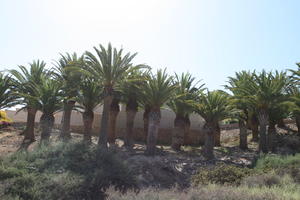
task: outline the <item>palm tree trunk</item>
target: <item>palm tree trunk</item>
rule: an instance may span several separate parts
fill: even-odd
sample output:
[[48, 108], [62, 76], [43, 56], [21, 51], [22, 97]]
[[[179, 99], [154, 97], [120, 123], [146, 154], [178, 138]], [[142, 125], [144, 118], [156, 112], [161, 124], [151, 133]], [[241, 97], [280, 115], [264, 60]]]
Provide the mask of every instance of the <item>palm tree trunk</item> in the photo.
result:
[[268, 114], [266, 110], [260, 110], [258, 113], [258, 119], [260, 128], [259, 132], [260, 136], [259, 143], [259, 151], [265, 153], [269, 152], [268, 151], [267, 134], [266, 135], [267, 127], [267, 126], [269, 118]]
[[244, 120], [240, 119], [239, 122], [239, 127], [240, 135], [239, 133], [240, 139], [240, 147], [243, 151], [244, 150], [248, 148], [247, 143], [247, 128]]
[[222, 146], [221, 145], [221, 141], [220, 143], [221, 137], [221, 132], [219, 124], [216, 125], [216, 130], [214, 136], [214, 141], [215, 139], [214, 144], [216, 147]]
[[276, 126], [275, 122], [270, 121], [269, 123], [268, 134], [268, 146], [269, 150], [271, 150], [273, 152], [277, 151], [276, 150], [276, 148], [277, 144], [276, 146], [277, 141], [276, 140], [276, 129], [275, 124]]
[[82, 115], [83, 119], [84, 129], [84, 134], [83, 141], [88, 144], [91, 144], [91, 133], [93, 124], [94, 116], [94, 112], [91, 110], [86, 110]]
[[120, 111], [119, 103], [119, 99], [113, 98], [110, 106], [109, 115], [109, 120], [108, 137], [108, 141], [110, 145], [114, 145], [115, 144], [116, 134], [116, 127], [117, 117]]
[[37, 110], [33, 108], [29, 108], [31, 107], [27, 108], [27, 117], [26, 128], [24, 132], [25, 138], [24, 136], [24, 141], [29, 140], [31, 142], [35, 141], [34, 129], [35, 123], [35, 118]]
[[41, 133], [41, 143], [48, 143], [50, 138], [50, 136], [54, 123], [55, 119], [53, 115], [53, 113], [43, 113], [40, 119]]
[[112, 95], [107, 95], [104, 99], [103, 111], [102, 114], [101, 125], [100, 130], [98, 143], [99, 147], [103, 148], [107, 148], [107, 141], [108, 131], [109, 115], [109, 111], [112, 100]]
[[215, 139], [214, 134], [216, 131], [216, 125], [214, 125], [206, 123], [204, 126], [205, 138], [205, 143], [203, 151], [203, 155], [207, 160], [211, 160], [215, 158], [213, 151], [214, 147], [214, 143]]
[[138, 110], [138, 103], [134, 100], [129, 100], [126, 106], [126, 130], [124, 138], [124, 146], [126, 146], [128, 148], [132, 148], [133, 144], [132, 135], [133, 135], [134, 121], [136, 114]]
[[183, 116], [177, 114], [174, 121], [174, 127], [172, 133], [172, 144], [171, 146], [174, 150], [179, 151], [181, 146], [182, 146], [184, 142], [185, 124], [185, 120]]
[[71, 115], [73, 108], [75, 104], [75, 101], [71, 100], [68, 100], [64, 105], [64, 107], [62, 119], [62, 127], [61, 131], [60, 136], [63, 140], [69, 140], [71, 137], [70, 131]]
[[296, 121], [296, 125], [298, 130], [298, 134], [300, 137], [300, 115], [296, 115], [295, 119]]
[[145, 106], [143, 115], [144, 127], [144, 134], [147, 138], [148, 132], [149, 120], [149, 116], [150, 110], [149, 106]]
[[250, 120], [250, 124], [252, 133], [252, 141], [257, 142], [259, 141], [259, 137], [258, 139], [259, 133], [259, 128], [258, 130], [259, 125], [258, 121], [255, 115], [254, 114]]
[[156, 146], [158, 134], [158, 130], [159, 130], [161, 116], [160, 109], [154, 109], [150, 111], [149, 115], [149, 119], [148, 132], [147, 139], [146, 154], [150, 155], [154, 155], [155, 153]]
[[185, 127], [184, 138], [184, 142], [185, 146], [187, 144], [190, 131], [191, 122], [190, 121], [189, 115], [186, 115], [184, 118]]

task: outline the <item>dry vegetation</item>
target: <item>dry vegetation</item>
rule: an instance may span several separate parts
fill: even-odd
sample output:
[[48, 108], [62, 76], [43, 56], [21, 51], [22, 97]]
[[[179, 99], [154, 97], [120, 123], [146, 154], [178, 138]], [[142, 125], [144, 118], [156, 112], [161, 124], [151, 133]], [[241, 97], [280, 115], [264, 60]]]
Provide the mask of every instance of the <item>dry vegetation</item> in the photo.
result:
[[[52, 143], [48, 146], [39, 146], [37, 141], [28, 147], [21, 146], [23, 136], [19, 136], [21, 127], [2, 130], [0, 134], [0, 145], [1, 159], [0, 176], [1, 182], [0, 191], [1, 199], [126, 199], [177, 199], [181, 200], [190, 199], [256, 199], [300, 199], [300, 192], [300, 155], [284, 157], [274, 156], [261, 157], [257, 160], [256, 152], [257, 144], [251, 142], [249, 137], [249, 150], [243, 151], [235, 146], [238, 139], [238, 130], [232, 130], [222, 131], [222, 147], [215, 147], [216, 157], [215, 161], [208, 161], [202, 156], [200, 147], [185, 146], [181, 152], [175, 152], [168, 146], [158, 146], [160, 150], [157, 156], [147, 156], [143, 154], [145, 146], [141, 144], [135, 144], [133, 150], [129, 151], [122, 147], [122, 140], [118, 142], [119, 146], [112, 148], [108, 151], [99, 152], [95, 145], [88, 146], [82, 143], [82, 135], [73, 133], [72, 140], [67, 144], [58, 141], [58, 131], [54, 130], [51, 139]], [[285, 145], [280, 147], [280, 153], [294, 153], [285, 141]], [[287, 130], [278, 129], [279, 133], [284, 137], [295, 142]], [[28, 151], [23, 151], [26, 147]]]

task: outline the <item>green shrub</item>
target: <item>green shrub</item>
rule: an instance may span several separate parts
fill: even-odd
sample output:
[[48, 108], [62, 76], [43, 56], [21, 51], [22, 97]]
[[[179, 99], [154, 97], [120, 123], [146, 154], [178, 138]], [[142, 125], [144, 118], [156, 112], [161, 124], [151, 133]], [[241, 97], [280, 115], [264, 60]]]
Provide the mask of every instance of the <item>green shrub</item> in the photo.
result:
[[205, 168], [203, 167], [199, 168], [197, 174], [195, 174], [192, 178], [192, 182], [194, 185], [211, 184], [209, 183], [218, 184], [236, 184], [234, 185], [240, 184], [241, 180], [246, 176], [248, 176], [251, 172], [251, 170], [247, 168], [243, 168], [232, 165], [220, 164], [210, 168]]
[[281, 185], [282, 183], [281, 177], [272, 173], [268, 174], [258, 174], [246, 177], [242, 180], [242, 185], [246, 185], [248, 187], [271, 187], [277, 185]]
[[271, 155], [267, 155], [262, 157], [257, 160], [255, 167], [256, 170], [269, 171], [269, 170], [280, 169], [288, 167], [300, 167], [300, 154], [296, 154], [295, 156], [289, 155], [291, 156], [285, 156]]
[[125, 194], [120, 193], [113, 190], [108, 190], [108, 200], [161, 200], [223, 200], [278, 200], [293, 199], [290, 194], [278, 193], [275, 191], [268, 189], [258, 190], [250, 188], [244, 188], [225, 186], [210, 185], [199, 188], [193, 188], [183, 191], [178, 190], [174, 189], [163, 190], [151, 189], [147, 189], [141, 190], [138, 194], [134, 192], [129, 192]]
[[[90, 146], [80, 143], [70, 143], [38, 148], [32, 152], [19, 152], [1, 161], [3, 168], [8, 170], [0, 172], [5, 180], [9, 178], [10, 184], [1, 184], [6, 187], [5, 194], [10, 197], [25, 199], [100, 199], [104, 197], [104, 193], [107, 188], [112, 186], [118, 191], [124, 192], [128, 189], [137, 189], [136, 180], [132, 172], [117, 154], [109, 150], [98, 150], [97, 147]], [[15, 165], [15, 168], [10, 167]]]
[[21, 176], [24, 174], [24, 170], [22, 170], [15, 168], [11, 167], [5, 168], [6, 167], [1, 167], [0, 170], [0, 180], [3, 180], [12, 178], [16, 177]]
[[262, 157], [256, 162], [256, 165], [254, 169], [259, 173], [272, 171], [272, 169], [276, 173], [282, 176], [286, 174], [290, 175], [293, 179], [295, 182], [300, 183], [300, 154], [296, 154], [295, 156], [286, 156], [270, 155]]

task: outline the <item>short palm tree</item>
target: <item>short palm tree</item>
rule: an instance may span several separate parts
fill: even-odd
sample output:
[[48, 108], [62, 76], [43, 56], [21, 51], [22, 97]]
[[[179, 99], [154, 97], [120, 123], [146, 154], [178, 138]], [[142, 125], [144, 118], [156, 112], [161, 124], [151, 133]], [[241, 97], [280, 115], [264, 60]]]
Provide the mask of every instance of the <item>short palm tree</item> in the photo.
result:
[[71, 114], [76, 102], [75, 100], [78, 92], [81, 75], [81, 69], [83, 68], [84, 64], [83, 56], [79, 56], [75, 53], [71, 54], [67, 53], [65, 55], [61, 54], [61, 58], [55, 63], [55, 67], [53, 68], [53, 72], [54, 78], [62, 84], [62, 89], [64, 93], [64, 101], [62, 121], [61, 131], [60, 136], [63, 140], [67, 140], [71, 138], [70, 132], [70, 128]]
[[300, 135], [300, 90], [297, 85], [293, 87], [289, 88], [288, 93], [288, 100], [284, 103], [288, 106], [290, 113], [291, 111], [292, 116], [295, 120], [298, 131], [298, 135]]
[[139, 103], [139, 95], [138, 91], [140, 86], [145, 83], [145, 82], [147, 78], [147, 70], [146, 72], [139, 70], [141, 69], [135, 69], [137, 70], [132, 70], [126, 77], [120, 85], [120, 89], [121, 93], [122, 101], [126, 106], [126, 129], [124, 137], [124, 145], [128, 148], [132, 148], [133, 144], [133, 140], [132, 136], [133, 134], [134, 122], [137, 111], [138, 113]]
[[253, 73], [252, 73], [248, 71], [240, 71], [242, 72], [237, 72], [234, 77], [229, 77], [228, 85], [224, 87], [232, 92], [233, 96], [231, 96], [230, 101], [231, 104], [236, 111], [235, 113], [235, 117], [239, 120], [240, 138], [240, 148], [243, 149], [247, 149], [247, 129], [246, 125], [249, 120], [250, 113], [256, 112], [252, 109], [252, 108], [248, 103], [246, 97], [249, 94], [245, 92], [245, 91], [241, 89], [246, 87], [253, 82]]
[[148, 79], [145, 84], [142, 84], [139, 90], [140, 94], [139, 94], [142, 105], [148, 106], [150, 111], [149, 114], [148, 134], [147, 137], [147, 145], [146, 154], [153, 155], [155, 154], [155, 151], [158, 134], [158, 130], [160, 126], [161, 112], [161, 108], [165, 103], [171, 99], [174, 94], [176, 87], [173, 83], [173, 77], [168, 75], [165, 70], [159, 69], [156, 74], [150, 73]]
[[9, 71], [12, 76], [13, 90], [15, 95], [20, 97], [19, 94], [23, 94], [22, 97], [19, 102], [21, 104], [25, 106], [21, 109], [27, 109], [27, 120], [26, 127], [23, 133], [24, 133], [25, 137], [24, 136], [24, 141], [29, 141], [31, 142], [35, 140], [34, 131], [35, 118], [37, 110], [37, 106], [38, 102], [34, 99], [30, 98], [27, 98], [24, 94], [29, 95], [33, 94], [32, 84], [40, 85], [42, 81], [46, 76], [46, 63], [38, 60], [28, 64], [31, 67], [28, 69], [24, 66], [19, 66], [19, 70], [11, 70]]
[[54, 113], [62, 109], [63, 103], [63, 99], [62, 84], [56, 80], [52, 79], [48, 76], [47, 76], [42, 79], [39, 85], [38, 85], [34, 83], [31, 84], [32, 89], [32, 93], [30, 94], [25, 93], [25, 94], [20, 93], [20, 97], [21, 96], [32, 101], [33, 101], [37, 102], [35, 106], [36, 109], [42, 112], [42, 114], [40, 118], [41, 136], [41, 142], [48, 142], [50, 138], [50, 136], [54, 123], [55, 119], [54, 117]]
[[189, 73], [183, 73], [179, 75], [175, 73], [174, 85], [177, 85], [174, 98], [167, 104], [173, 111], [176, 115], [174, 122], [174, 128], [172, 134], [172, 148], [176, 150], [180, 150], [180, 146], [184, 144], [184, 138], [187, 133], [186, 130], [188, 130], [187, 126], [189, 126], [186, 119], [190, 117], [188, 116], [193, 112], [199, 92], [203, 91], [202, 86], [203, 88], [204, 84], [197, 86], [198, 82], [195, 83], [195, 78]]
[[286, 88], [289, 83], [285, 72], [281, 72], [275, 71], [275, 73], [270, 72], [268, 73], [264, 70], [258, 74], [254, 73], [254, 81], [249, 83], [246, 87], [239, 89], [248, 94], [245, 97], [247, 103], [253, 107], [256, 111], [260, 127], [260, 137], [259, 150], [264, 153], [268, 152], [267, 130], [267, 126], [269, 122], [270, 118], [269, 112], [273, 108], [285, 101], [285, 92]]
[[80, 110], [82, 114], [82, 116], [84, 127], [84, 141], [88, 143], [91, 143], [91, 137], [92, 127], [94, 119], [94, 109], [102, 102], [103, 96], [103, 88], [99, 83], [99, 82], [90, 77], [83, 77], [83, 78], [80, 83], [78, 96], [77, 96], [76, 100], [80, 105]]
[[209, 160], [214, 158], [213, 147], [214, 149], [214, 140], [215, 134], [218, 130], [218, 123], [222, 120], [226, 118], [230, 115], [231, 109], [229, 105], [228, 99], [228, 95], [226, 93], [219, 91], [207, 91], [207, 93], [203, 94], [200, 96], [196, 111], [205, 121], [204, 129], [205, 133], [205, 144], [203, 154], [204, 152], [204, 157], [205, 157]]
[[17, 96], [13, 94], [12, 87], [13, 87], [11, 78], [7, 75], [0, 73], [0, 110], [6, 108], [11, 107], [17, 104]]
[[102, 147], [107, 147], [108, 136], [109, 114], [110, 107], [113, 99], [113, 94], [116, 86], [127, 74], [132, 66], [132, 61], [136, 54], [132, 54], [128, 53], [126, 55], [122, 55], [124, 49], [118, 50], [112, 47], [110, 43], [107, 48], [107, 49], [101, 45], [99, 45], [99, 48], [94, 47], [96, 55], [90, 52], [86, 52], [86, 71], [97, 80], [99, 80], [99, 82], [104, 88], [104, 101], [99, 138], [98, 144]]

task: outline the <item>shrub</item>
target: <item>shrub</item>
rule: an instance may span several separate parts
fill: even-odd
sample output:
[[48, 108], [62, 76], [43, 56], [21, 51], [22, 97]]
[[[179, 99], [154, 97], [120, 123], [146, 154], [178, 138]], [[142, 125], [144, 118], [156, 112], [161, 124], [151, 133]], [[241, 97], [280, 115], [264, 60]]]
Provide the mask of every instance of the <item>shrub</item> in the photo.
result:
[[262, 157], [257, 161], [255, 168], [256, 171], [260, 173], [263, 172], [275, 171], [278, 174], [282, 176], [286, 174], [290, 175], [293, 179], [296, 182], [300, 183], [300, 154], [296, 154], [295, 156], [280, 156], [270, 155]]
[[216, 184], [234, 184], [236, 185], [241, 183], [242, 178], [249, 175], [251, 171], [247, 168], [243, 168], [232, 165], [220, 164], [210, 168], [199, 168], [197, 174], [192, 177], [192, 182], [194, 185], [209, 184], [211, 183]]
[[281, 177], [272, 173], [273, 174], [258, 174], [246, 177], [242, 180], [242, 185], [246, 185], [248, 187], [269, 187], [277, 185], [281, 185]]
[[264, 156], [257, 160], [256, 164], [255, 169], [265, 171], [269, 171], [275, 169], [280, 169], [288, 167], [300, 167], [300, 154], [296, 154], [295, 156], [286, 156], [270, 155]]
[[192, 188], [185, 191], [182, 191], [174, 189], [163, 190], [149, 189], [142, 190], [138, 193], [133, 192], [129, 192], [125, 194], [122, 194], [113, 190], [107, 190], [108, 196], [108, 200], [160, 200], [170, 199], [175, 200], [209, 200], [213, 199], [224, 200], [278, 200], [288, 199], [282, 194], [278, 194], [273, 191], [269, 190], [257, 190], [253, 191], [252, 189], [232, 187], [228, 187], [213, 185], [209, 185], [211, 186], [207, 186], [199, 188]]
[[0, 180], [3, 180], [12, 178], [16, 177], [21, 176], [24, 174], [24, 171], [16, 168], [10, 167], [6, 168], [2, 167], [0, 169]]
[[[2, 161], [3, 169], [0, 173], [4, 179], [9, 179], [10, 184], [1, 184], [6, 186], [5, 193], [8, 197], [14, 197], [24, 199], [100, 199], [104, 197], [104, 192], [108, 187], [113, 186], [118, 191], [124, 192], [128, 189], [137, 189], [136, 181], [132, 172], [117, 154], [108, 150], [98, 150], [97, 147], [89, 146], [79, 143], [70, 143], [38, 148], [33, 152], [20, 152], [13, 155]], [[15, 165], [15, 168], [10, 167]]]

